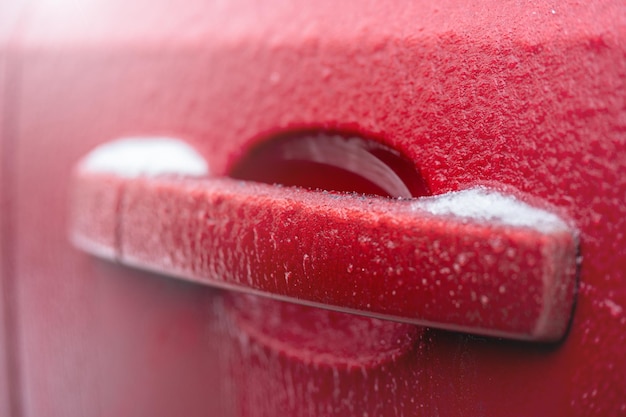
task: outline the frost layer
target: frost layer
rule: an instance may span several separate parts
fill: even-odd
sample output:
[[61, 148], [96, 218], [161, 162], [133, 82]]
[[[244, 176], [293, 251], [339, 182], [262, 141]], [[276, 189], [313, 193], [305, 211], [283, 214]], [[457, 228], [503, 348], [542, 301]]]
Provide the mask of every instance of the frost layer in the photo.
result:
[[414, 203], [414, 208], [424, 210], [435, 215], [448, 215], [488, 222], [494, 221], [511, 226], [532, 228], [541, 231], [566, 230], [567, 226], [559, 217], [554, 214], [541, 209], [535, 208], [510, 196], [506, 196], [494, 191], [479, 187], [453, 192], [430, 198], [425, 198], [418, 200]]
[[124, 177], [151, 176], [166, 174], [178, 174], [194, 176], [205, 176], [209, 173], [208, 165], [204, 158], [191, 147], [181, 140], [167, 137], [143, 138], [124, 138], [101, 145], [88, 154], [81, 164], [80, 169], [93, 172], [110, 172]]

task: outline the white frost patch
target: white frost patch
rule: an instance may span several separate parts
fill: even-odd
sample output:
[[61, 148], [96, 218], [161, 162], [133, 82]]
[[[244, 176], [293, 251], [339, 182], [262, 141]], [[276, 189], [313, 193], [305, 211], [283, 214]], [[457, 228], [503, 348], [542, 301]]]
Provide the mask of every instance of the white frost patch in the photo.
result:
[[541, 231], [568, 230], [567, 225], [556, 215], [541, 209], [535, 208], [512, 197], [481, 187], [466, 190], [448, 193], [438, 196], [418, 199], [412, 206], [416, 209], [420, 209], [436, 215], [448, 215], [488, 222], [497, 222], [503, 224], [520, 227], [529, 227]]
[[604, 305], [608, 308], [610, 312], [613, 317], [617, 317], [621, 315], [623, 311], [623, 309], [620, 305], [609, 299], [604, 300]]
[[194, 176], [206, 176], [209, 171], [208, 165], [204, 158], [189, 145], [178, 139], [163, 137], [147, 138], [125, 138], [104, 144], [91, 151], [83, 160], [80, 166], [82, 170], [94, 172], [111, 172], [124, 177], [151, 176], [165, 174], [180, 174]]

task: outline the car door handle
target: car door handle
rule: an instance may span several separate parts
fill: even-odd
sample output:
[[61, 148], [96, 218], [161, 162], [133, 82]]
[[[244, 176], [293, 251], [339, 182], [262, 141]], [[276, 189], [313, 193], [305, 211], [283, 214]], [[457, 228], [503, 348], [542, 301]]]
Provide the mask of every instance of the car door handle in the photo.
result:
[[75, 169], [71, 203], [71, 238], [77, 247], [89, 253], [135, 267], [224, 288], [255, 293], [284, 300], [455, 331], [533, 341], [557, 341], [565, 334], [572, 312], [576, 289], [577, 257], [577, 232], [557, 215], [492, 189], [479, 187], [433, 197], [397, 199], [306, 190], [210, 176], [203, 161], [192, 149], [175, 140], [127, 141], [110, 143], [91, 152]]

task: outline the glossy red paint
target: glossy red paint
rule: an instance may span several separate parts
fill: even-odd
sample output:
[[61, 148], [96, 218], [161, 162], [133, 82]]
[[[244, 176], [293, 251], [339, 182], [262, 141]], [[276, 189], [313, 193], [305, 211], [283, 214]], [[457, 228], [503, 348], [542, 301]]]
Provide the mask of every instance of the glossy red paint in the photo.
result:
[[[69, 5], [58, 0], [33, 4], [21, 14], [13, 51], [3, 64], [12, 70], [11, 134], [2, 133], [3, 149], [10, 149], [11, 170], [3, 163], [3, 198], [11, 203], [2, 213], [5, 239], [2, 279], [12, 303], [12, 354], [19, 416], [140, 415], [341, 415], [380, 411], [380, 415], [551, 415], [606, 416], [626, 413], [624, 390], [626, 383], [626, 290], [625, 141], [626, 13], [621, 1], [576, 2], [518, 1], [309, 2], [271, 1], [190, 2], [94, 0]], [[160, 278], [96, 261], [72, 248], [67, 239], [68, 214], [66, 204], [72, 166], [94, 146], [130, 134], [169, 134], [190, 142], [209, 162], [214, 176], [224, 175], [251, 147], [277, 133], [312, 128], [357, 132], [399, 150], [417, 165], [433, 194], [494, 182], [547, 202], [580, 230], [580, 289], [570, 331], [562, 343], [544, 347], [432, 330], [418, 331], [414, 350], [380, 369], [359, 380], [351, 370], [310, 366], [306, 361], [283, 355], [231, 324], [224, 297], [204, 287]]]
[[361, 138], [356, 135], [339, 134], [335, 132], [305, 132], [294, 133], [263, 142], [248, 151], [246, 155], [230, 169], [228, 176], [233, 178], [270, 184], [277, 184], [319, 190], [345, 192], [399, 198], [410, 198], [426, 196], [431, 193], [415, 164], [398, 152], [375, 141]]

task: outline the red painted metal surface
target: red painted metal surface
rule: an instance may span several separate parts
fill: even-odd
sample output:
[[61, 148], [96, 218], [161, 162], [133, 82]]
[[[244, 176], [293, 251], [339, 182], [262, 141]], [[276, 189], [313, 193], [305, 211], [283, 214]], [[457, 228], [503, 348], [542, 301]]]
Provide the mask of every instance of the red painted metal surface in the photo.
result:
[[16, 40], [20, 25], [20, 19], [25, 8], [23, 2], [13, 1], [0, 4], [0, 416], [14, 416], [18, 402], [16, 398], [18, 381], [17, 365], [14, 359], [16, 326], [15, 321], [15, 304], [12, 295], [15, 288], [12, 275], [13, 260], [11, 256], [12, 240], [11, 207], [13, 171], [14, 166], [12, 140], [15, 124], [14, 118], [17, 93], [16, 86], [18, 48], [16, 44]]
[[[434, 199], [399, 200], [369, 196], [318, 192], [225, 179], [203, 179], [168, 177], [121, 179], [111, 174], [78, 171], [72, 212], [74, 238], [80, 247], [92, 253], [133, 266], [231, 289], [258, 292], [275, 297], [439, 328], [526, 340], [556, 341], [562, 338], [570, 321], [575, 291], [577, 246], [574, 233], [563, 224], [513, 225], [498, 219], [472, 218], [428, 212], [428, 203], [437, 203]], [[496, 194], [499, 202], [506, 197]]]
[[[7, 321], [6, 317], [8, 310], [7, 306], [5, 272], [5, 246], [7, 241], [6, 236], [4, 214], [6, 212], [5, 189], [4, 179], [6, 174], [4, 169], [0, 168], [0, 416], [9, 416], [9, 380], [7, 343], [8, 339], [7, 334]], [[7, 80], [7, 58], [6, 47], [4, 37], [0, 37], [0, 150], [0, 163], [4, 164], [6, 160], [5, 152], [6, 120], [7, 97], [6, 92]]]
[[416, 326], [354, 316], [260, 298], [231, 295], [225, 297], [223, 304], [234, 341], [231, 352], [232, 381], [238, 394], [237, 415], [267, 415], [269, 411], [298, 416], [327, 415], [414, 415], [419, 413], [419, 399], [425, 393], [417, 383], [420, 373], [428, 371], [423, 365], [415, 362], [416, 356], [424, 357], [424, 329]]
[[[227, 3], [93, 0], [70, 5], [57, 1], [34, 3], [25, 15], [15, 43], [20, 75], [11, 112], [15, 129], [0, 140], [11, 143], [10, 190], [11, 249], [2, 248], [12, 265], [11, 292], [17, 351], [10, 358], [17, 372], [20, 416], [134, 415], [403, 415], [619, 415], [624, 413], [626, 314], [626, 220], [623, 201], [626, 190], [626, 161], [624, 101], [626, 14], [621, 1], [566, 2], [348, 2], [232, 1]], [[562, 343], [542, 346], [480, 338], [429, 329], [395, 328], [414, 342], [412, 349], [379, 366], [368, 362], [363, 367], [315, 366], [302, 354], [289, 355], [251, 330], [250, 321], [236, 312], [249, 308], [201, 286], [159, 278], [94, 260], [69, 246], [67, 201], [72, 166], [96, 145], [127, 135], [167, 134], [185, 139], [209, 161], [213, 176], [226, 175], [251, 146], [282, 132], [310, 128], [357, 132], [399, 150], [417, 165], [433, 195], [494, 182], [548, 202], [571, 218], [580, 233], [580, 288], [570, 330]], [[269, 321], [280, 335], [281, 314], [267, 308]], [[393, 332], [382, 332], [384, 343], [391, 343]]]

